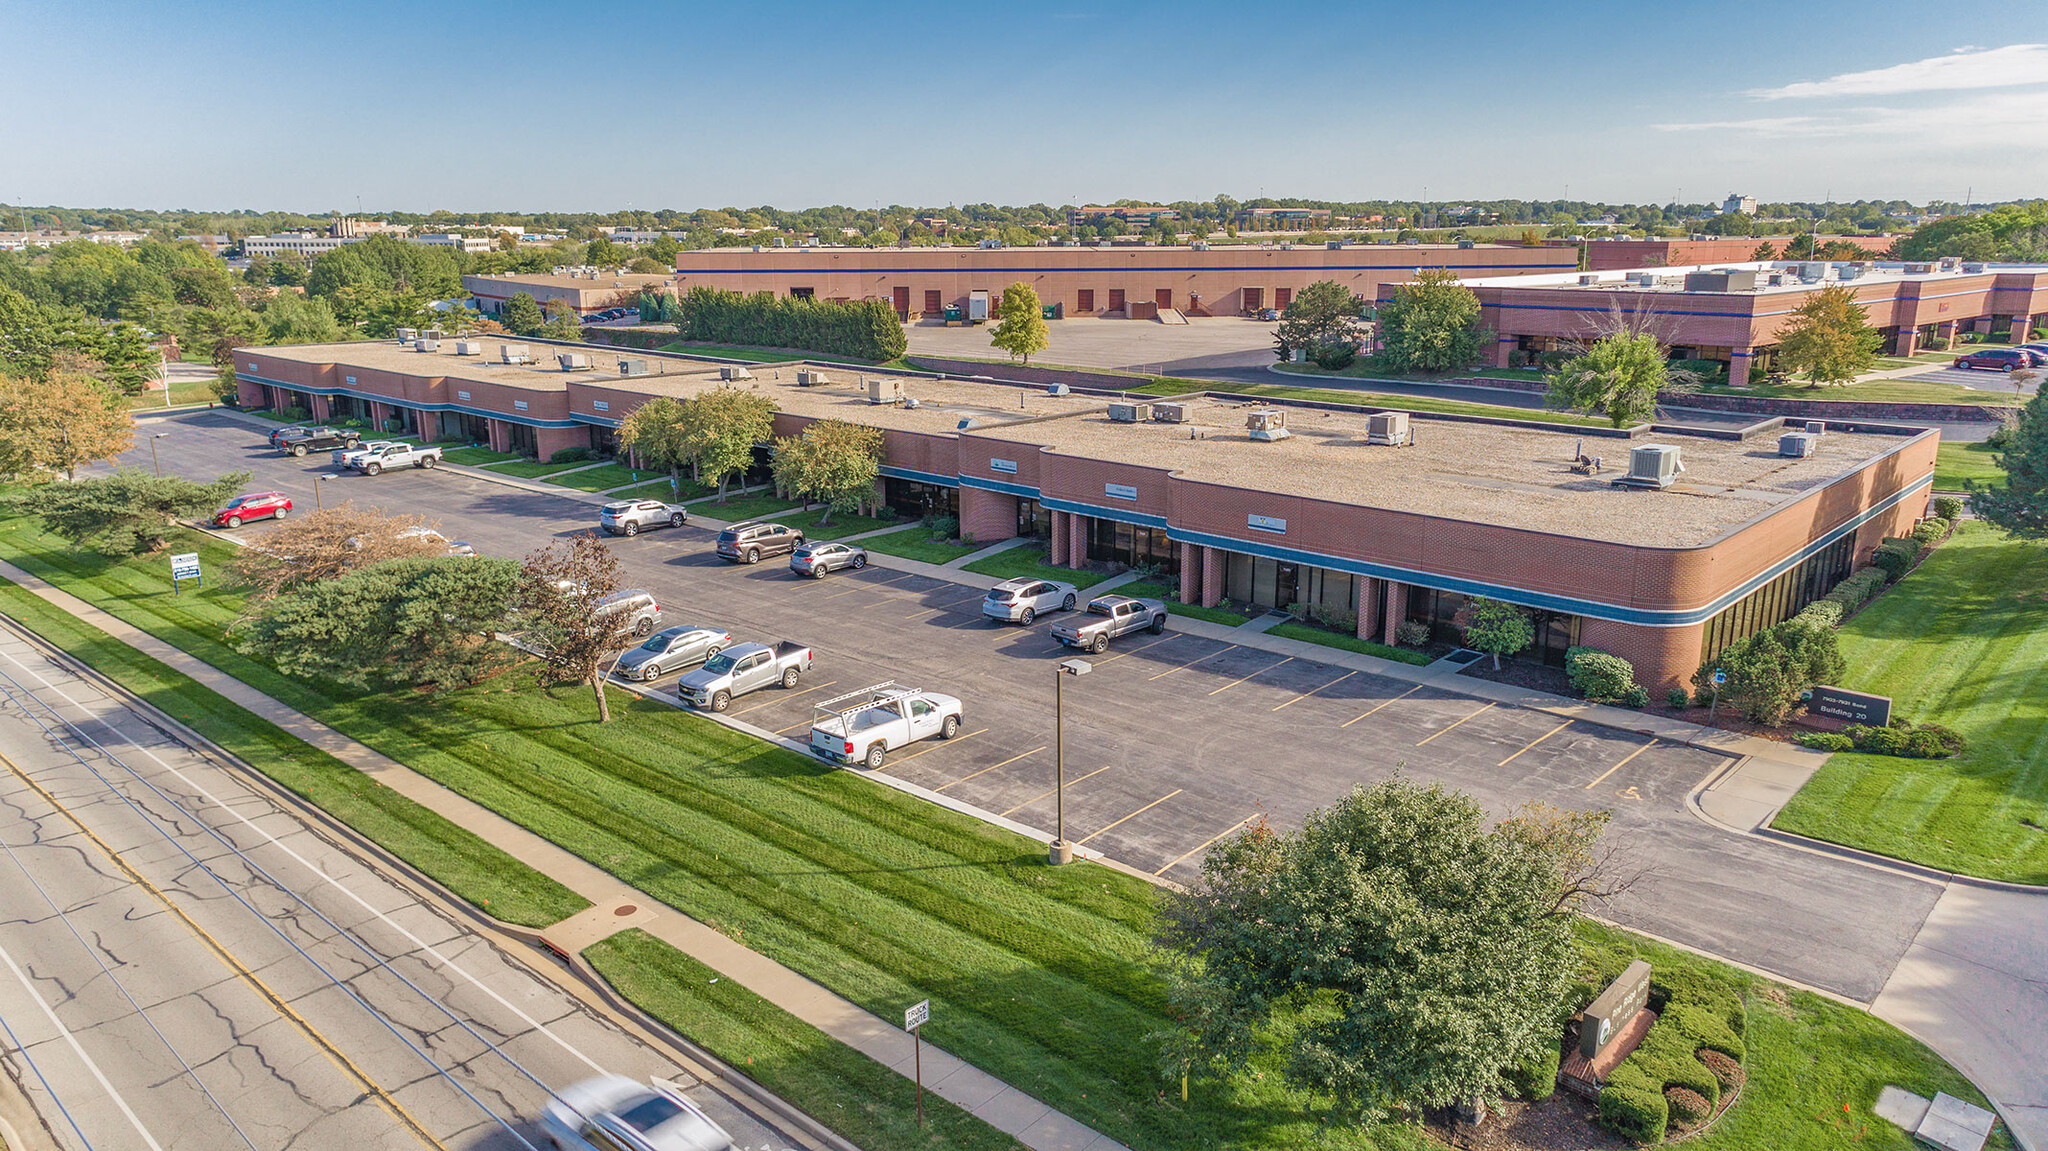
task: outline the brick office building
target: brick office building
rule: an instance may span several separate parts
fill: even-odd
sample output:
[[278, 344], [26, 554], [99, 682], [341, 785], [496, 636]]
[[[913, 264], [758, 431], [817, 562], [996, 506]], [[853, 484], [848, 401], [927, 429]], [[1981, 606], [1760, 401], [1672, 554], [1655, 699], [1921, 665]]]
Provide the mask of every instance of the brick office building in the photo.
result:
[[901, 318], [937, 317], [947, 306], [964, 306], [973, 290], [997, 296], [1015, 282], [1029, 283], [1046, 305], [1058, 305], [1066, 316], [1149, 315], [1149, 308], [1173, 308], [1190, 315], [1231, 316], [1286, 306], [1294, 293], [1320, 280], [1334, 280], [1370, 300], [1383, 284], [1406, 281], [1423, 268], [1446, 268], [1469, 275], [1557, 272], [1576, 269], [1576, 254], [1559, 248], [1486, 245], [1397, 245], [1293, 246], [1248, 244], [1216, 247], [1076, 246], [1017, 248], [822, 248], [714, 249], [677, 254], [675, 288], [682, 293], [699, 284], [733, 291], [838, 300], [889, 299]]
[[1946, 260], [1935, 263], [1748, 262], [1708, 266], [1643, 268], [1630, 271], [1465, 279], [1482, 304], [1479, 325], [1495, 334], [1494, 366], [1509, 367], [1518, 359], [1596, 338], [1618, 313], [1641, 321], [1680, 356], [1728, 363], [1730, 384], [1745, 385], [1752, 370], [1768, 365], [1780, 334], [1806, 299], [1828, 285], [1848, 286], [1884, 339], [1881, 351], [1911, 356], [1932, 339], [1953, 340], [1967, 331], [2020, 344], [2048, 324], [2048, 265], [1984, 264]]
[[[1792, 237], [1722, 237], [1706, 239], [1596, 239], [1583, 241], [1585, 271], [1604, 271], [1749, 261], [1760, 244], [1770, 243], [1775, 251], [1782, 252]], [[1885, 258], [1899, 237], [1893, 236], [1820, 235], [1813, 238], [1816, 244], [1847, 243], [1863, 249], [1872, 260]], [[1575, 241], [1551, 241], [1563, 245], [1577, 245]]]
[[[832, 416], [885, 429], [882, 499], [906, 513], [957, 513], [964, 531], [983, 543], [1025, 534], [1045, 536], [1052, 562], [1076, 567], [1089, 560], [1152, 565], [1177, 576], [1187, 602], [1275, 607], [1300, 602], [1355, 621], [1357, 635], [1391, 642], [1396, 626], [1410, 620], [1455, 643], [1454, 617], [1470, 596], [1515, 601], [1535, 613], [1539, 638], [1526, 658], [1560, 663], [1568, 646], [1587, 644], [1626, 656], [1653, 690], [1677, 684], [1724, 644], [1786, 617], [1830, 588], [1886, 536], [1904, 534], [1925, 511], [1939, 433], [1887, 427], [1829, 430], [1810, 457], [1779, 457], [1775, 427], [1748, 438], [1670, 430], [1621, 432], [1416, 414], [1411, 447], [1368, 446], [1368, 410], [1338, 405], [1248, 403], [1219, 396], [1186, 397], [1176, 421], [1111, 419], [1108, 399], [991, 383], [907, 378], [903, 388], [919, 405], [873, 404], [857, 375], [827, 364], [832, 384], [799, 388], [794, 364], [755, 367], [755, 387], [775, 402], [777, 435]], [[559, 371], [549, 346], [533, 344], [541, 365], [505, 365], [493, 339], [473, 358], [379, 342], [238, 350], [235, 365], [245, 403], [401, 421], [406, 430], [547, 455], [566, 446], [608, 446], [616, 422], [651, 395], [687, 396], [720, 385], [713, 365], [649, 354], [649, 375], [621, 376], [612, 349], [589, 349], [601, 370]], [[1580, 450], [1618, 462], [1647, 439], [1678, 446], [1686, 472], [1663, 491], [1629, 490], [1567, 469]], [[1278, 407], [1291, 434], [1278, 442], [1255, 441], [1245, 429], [1249, 409]]]
[[478, 310], [487, 315], [497, 316], [514, 295], [524, 292], [543, 307], [555, 300], [565, 301], [580, 317], [612, 306], [615, 300], [644, 291], [674, 291], [674, 277], [666, 274], [632, 273], [617, 269], [589, 269], [551, 273], [464, 274], [461, 285], [476, 301]]

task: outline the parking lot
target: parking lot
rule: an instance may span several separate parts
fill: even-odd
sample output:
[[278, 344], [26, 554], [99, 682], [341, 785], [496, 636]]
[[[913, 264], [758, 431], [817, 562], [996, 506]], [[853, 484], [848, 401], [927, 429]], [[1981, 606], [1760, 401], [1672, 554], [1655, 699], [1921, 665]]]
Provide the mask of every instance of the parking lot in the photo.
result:
[[[1605, 914], [1634, 926], [1862, 999], [1875, 995], [1940, 892], [1924, 882], [1712, 828], [1686, 810], [1686, 793], [1728, 762], [1719, 754], [1541, 712], [1492, 704], [1443, 687], [1286, 656], [1245, 644], [1175, 632], [1124, 637], [1065, 689], [1066, 829], [1069, 839], [1153, 876], [1191, 882], [1207, 847], [1256, 818], [1291, 828], [1310, 810], [1395, 771], [1473, 793], [1497, 815], [1529, 801], [1614, 811], [1613, 829], [1648, 870], [1639, 886]], [[741, 639], [796, 640], [816, 649], [816, 670], [794, 690], [768, 690], [734, 701], [731, 717], [802, 741], [814, 701], [886, 680], [961, 697], [967, 720], [958, 739], [914, 745], [890, 755], [885, 773], [1047, 832], [1054, 828], [1053, 668], [1072, 654], [1047, 635], [1052, 616], [1027, 627], [989, 623], [978, 614], [982, 589], [875, 566], [814, 581], [793, 576], [780, 559], [751, 567], [727, 565], [712, 554], [713, 532], [693, 526], [613, 540], [633, 582], [658, 594], [667, 624], [714, 623]], [[516, 558], [595, 523], [592, 505], [442, 470], [329, 480], [323, 498], [430, 514], [449, 537], [469, 540], [483, 553]], [[261, 429], [219, 412], [153, 418], [164, 469], [207, 479], [228, 467], [246, 468], [308, 509], [321, 461], [282, 458], [264, 448]]]

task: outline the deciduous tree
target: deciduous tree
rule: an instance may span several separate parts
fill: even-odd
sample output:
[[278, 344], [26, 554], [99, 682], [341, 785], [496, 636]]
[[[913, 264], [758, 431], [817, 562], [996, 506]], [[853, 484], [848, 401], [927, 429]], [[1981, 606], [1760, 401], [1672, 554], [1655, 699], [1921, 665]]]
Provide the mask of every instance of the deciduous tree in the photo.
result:
[[683, 404], [684, 415], [681, 424], [682, 446], [688, 457], [696, 462], [700, 483], [707, 474], [717, 484], [720, 504], [726, 501], [728, 480], [735, 475], [743, 476], [753, 463], [755, 447], [769, 442], [773, 435], [774, 404], [765, 395], [731, 386], [724, 386], [691, 398]]
[[556, 683], [588, 683], [594, 692], [601, 723], [611, 719], [604, 684], [616, 655], [631, 639], [628, 613], [605, 610], [605, 600], [620, 589], [623, 567], [615, 555], [592, 532], [582, 532], [525, 558], [515, 602], [525, 641], [544, 666], [547, 678]]
[[266, 658], [287, 674], [367, 688], [414, 685], [448, 689], [476, 682], [510, 659], [510, 651], [494, 637], [505, 624], [520, 576], [520, 565], [507, 559], [444, 556], [394, 559], [369, 565], [329, 579], [305, 583], [265, 604], [253, 619], [237, 629], [242, 649]]
[[1813, 386], [1844, 384], [1874, 366], [1882, 335], [1871, 326], [1862, 306], [1856, 302], [1853, 288], [1838, 284], [1821, 288], [1795, 310], [1794, 318], [1779, 336], [1778, 360], [1793, 374], [1805, 374]]
[[1501, 656], [1514, 654], [1528, 647], [1535, 639], [1534, 626], [1527, 613], [1516, 605], [1482, 597], [1473, 601], [1468, 611], [1463, 633], [1468, 647], [1492, 656], [1494, 668], [1499, 671]]
[[1017, 281], [1004, 290], [997, 322], [990, 331], [990, 345], [1004, 350], [1027, 365], [1032, 354], [1042, 351], [1049, 345], [1049, 329], [1043, 318], [1040, 297], [1028, 284]]
[[1291, 299], [1275, 332], [1276, 357], [1283, 362], [1289, 361], [1295, 349], [1305, 350], [1313, 357], [1319, 349], [1343, 350], [1345, 362], [1354, 357], [1361, 333], [1361, 313], [1365, 302], [1341, 284], [1326, 280], [1312, 283]]
[[120, 398], [104, 383], [76, 369], [56, 369], [38, 378], [0, 377], [0, 476], [10, 480], [33, 479], [57, 473], [71, 480], [82, 464], [112, 460], [134, 445], [134, 421]]
[[580, 318], [572, 306], [565, 300], [549, 300], [543, 309], [547, 318], [537, 335], [544, 338], [569, 342], [581, 341], [583, 329]]
[[1987, 487], [1970, 480], [1970, 509], [1979, 517], [2017, 539], [2039, 541], [2048, 540], [2048, 392], [2037, 392], [2019, 412], [2017, 423], [2006, 432], [1996, 460], [2007, 473], [2004, 487]]
[[680, 493], [680, 467], [687, 462], [693, 462], [690, 447], [684, 436], [685, 404], [669, 397], [655, 397], [643, 403], [621, 420], [617, 430], [618, 443], [633, 451], [644, 465], [669, 472], [673, 493]]
[[830, 419], [812, 422], [800, 436], [776, 438], [774, 452], [774, 466], [777, 483], [806, 500], [817, 499], [827, 506], [817, 525], [826, 526], [833, 511], [852, 512], [873, 497], [883, 453], [883, 435], [881, 429]]
[[396, 559], [437, 557], [447, 554], [447, 542], [437, 534], [427, 534], [432, 525], [422, 516], [409, 513], [390, 516], [374, 509], [361, 509], [351, 502], [314, 511], [285, 521], [236, 554], [232, 564], [237, 578], [248, 587], [251, 600], [259, 601], [286, 594], [308, 585], [336, 580], [355, 570]]
[[1192, 890], [1165, 897], [1158, 941], [1173, 962], [1168, 1004], [1180, 1026], [1160, 1036], [1162, 1072], [1240, 1067], [1257, 1051], [1275, 1046], [1284, 1055], [1283, 1076], [1299, 1088], [1332, 1094], [1371, 1118], [1395, 1109], [1441, 1106], [1501, 1094], [1506, 1072], [1559, 1038], [1552, 1027], [1579, 960], [1571, 933], [1572, 912], [1585, 900], [1610, 897], [1629, 885], [1616, 852], [1599, 841], [1609, 815], [1531, 807], [1489, 827], [1482, 805], [1470, 797], [1396, 777], [1312, 813], [1298, 832], [1284, 833], [1259, 824], [1212, 849]]
[[1581, 412], [1605, 414], [1616, 428], [1647, 422], [1655, 418], [1658, 397], [1662, 392], [1690, 384], [1690, 380], [1675, 380], [1663, 343], [1648, 331], [1620, 331], [1606, 336], [1585, 347], [1546, 378], [1549, 406]]
[[251, 475], [245, 472], [230, 473], [207, 485], [173, 476], [156, 476], [137, 470], [125, 469], [109, 476], [36, 486], [16, 495], [11, 502], [16, 509], [39, 519], [52, 534], [110, 557], [126, 557], [157, 549], [180, 519], [213, 512], [247, 483]]
[[1458, 282], [1455, 272], [1433, 268], [1419, 273], [1415, 280], [1399, 286], [1379, 311], [1379, 336], [1382, 356], [1394, 369], [1442, 372], [1466, 368], [1477, 359], [1488, 335], [1476, 326], [1481, 309], [1477, 296]]

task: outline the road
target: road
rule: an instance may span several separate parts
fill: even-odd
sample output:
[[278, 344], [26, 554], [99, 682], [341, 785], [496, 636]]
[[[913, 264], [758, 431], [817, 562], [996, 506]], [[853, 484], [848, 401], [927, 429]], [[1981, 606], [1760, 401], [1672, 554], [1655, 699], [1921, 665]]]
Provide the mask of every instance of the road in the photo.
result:
[[136, 709], [8, 628], [0, 626], [0, 1020], [6, 1022], [6, 1070], [23, 1086], [60, 1146], [71, 1149], [519, 1149], [547, 1147], [535, 1124], [551, 1090], [605, 1071], [678, 1082], [747, 1148], [811, 1147], [617, 1026], [445, 909], [416, 896], [230, 767], [176, 741]]
[[[1636, 734], [1474, 700], [1456, 693], [1177, 632], [1123, 640], [1067, 698], [1067, 830], [1072, 839], [1146, 872], [1189, 881], [1209, 843], [1261, 814], [1286, 827], [1350, 789], [1398, 770], [1470, 791], [1499, 814], [1528, 801], [1610, 809], [1648, 871], [1644, 883], [1606, 912], [1615, 920], [1866, 1002], [1877, 995], [1940, 893], [1931, 883], [1710, 828], [1687, 811], [1685, 793], [1728, 762], [1716, 753], [1655, 742]], [[796, 692], [769, 691], [737, 701], [731, 714], [754, 726], [802, 738], [812, 699], [890, 679], [962, 696], [968, 709], [964, 738], [898, 753], [884, 769], [904, 779], [1040, 829], [1052, 829], [1051, 667], [1068, 654], [1046, 636], [1047, 620], [1026, 629], [981, 620], [976, 589], [879, 567], [820, 581], [796, 579], [779, 562], [739, 568], [716, 560], [709, 531], [694, 527], [611, 541], [633, 582], [657, 593], [669, 623], [712, 621], [742, 638], [802, 640], [818, 650], [818, 671]], [[594, 524], [590, 504], [441, 470], [327, 481], [325, 500], [351, 499], [392, 512], [428, 510], [446, 533], [491, 554], [517, 558]], [[205, 478], [231, 466], [256, 472], [255, 486], [282, 490], [309, 504], [313, 477], [329, 469], [267, 451], [257, 428], [220, 412], [152, 419], [172, 433], [157, 442], [165, 470]], [[260, 523], [241, 530], [252, 539], [271, 528]]]

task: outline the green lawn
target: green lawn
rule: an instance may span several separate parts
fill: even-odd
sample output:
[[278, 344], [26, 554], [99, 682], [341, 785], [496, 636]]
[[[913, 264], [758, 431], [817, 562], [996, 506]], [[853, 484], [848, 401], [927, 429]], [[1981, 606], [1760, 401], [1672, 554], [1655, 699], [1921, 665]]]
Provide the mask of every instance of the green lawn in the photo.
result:
[[[223, 389], [217, 379], [207, 377], [175, 379], [171, 384], [168, 406], [204, 403], [210, 400], [217, 400]], [[130, 410], [145, 410], [167, 406], [163, 393], [159, 391], [147, 391], [138, 395], [126, 397], [125, 406]]]
[[521, 458], [517, 453], [507, 452], [498, 452], [482, 447], [471, 446], [444, 450], [443, 457], [444, 462], [472, 466], [482, 466], [517, 460]]
[[[640, 483], [652, 476], [661, 476], [661, 472], [631, 469], [616, 463], [609, 463], [596, 467], [571, 473], [549, 481], [558, 485], [588, 492], [598, 492]], [[668, 484], [665, 478], [660, 481], [663, 492], [668, 491]]]
[[979, 550], [982, 545], [963, 545], [932, 538], [929, 530], [919, 524], [900, 531], [861, 541], [861, 546], [875, 552], [942, 565]]
[[1177, 586], [1171, 582], [1138, 580], [1119, 586], [1113, 593], [1139, 598], [1151, 598], [1163, 601], [1171, 614], [1198, 619], [1233, 627], [1248, 622], [1250, 617], [1226, 608], [1179, 603]]
[[2011, 542], [1981, 522], [1965, 521], [1948, 543], [1936, 548], [1920, 568], [1843, 626], [1842, 647], [1849, 671], [1842, 686], [1893, 697], [1895, 715], [1947, 724], [1967, 737], [1969, 749], [1951, 760], [1923, 760], [1853, 753], [1835, 754], [1773, 821], [1777, 828], [1974, 875], [2028, 883], [2048, 883], [2048, 744], [2048, 554], [2038, 545]]
[[838, 364], [850, 368], [878, 369], [919, 370], [900, 358], [881, 362], [872, 362], [796, 349], [780, 349], [677, 341], [661, 346], [660, 351], [773, 364], [806, 361], [823, 364]]
[[244, 760], [290, 790], [354, 828], [430, 876], [457, 895], [506, 922], [536, 927], [552, 924], [590, 906], [586, 900], [475, 835], [183, 675], [10, 583], [0, 580], [0, 610]]
[[778, 521], [805, 534], [806, 538], [822, 540], [838, 539], [884, 529], [904, 522], [899, 518], [886, 519], [843, 512], [833, 513], [829, 524], [819, 528], [817, 521], [826, 514], [823, 506], [815, 506], [809, 512], [801, 510], [779, 514]]
[[[1776, 398], [1841, 401], [1937, 403], [2006, 406], [2016, 406], [2011, 390], [1967, 388], [1957, 384], [1907, 379], [1880, 379], [1840, 386], [1816, 388], [1794, 381], [1774, 386], [1754, 377], [1747, 388], [1739, 389], [1722, 386], [1702, 387], [1701, 393]], [[1991, 373], [1985, 373], [1986, 384], [1995, 383], [1997, 378]]]
[[918, 1127], [914, 1082], [838, 1041], [642, 930], [630, 929], [587, 948], [582, 954], [615, 989], [675, 1030], [867, 1151], [1022, 1151], [1021, 1143], [929, 1091], [924, 1100], [926, 1126]]
[[[613, 723], [600, 725], [586, 688], [541, 689], [521, 670], [421, 705], [413, 692], [355, 695], [328, 683], [289, 679], [223, 645], [219, 631], [242, 607], [234, 589], [219, 586], [171, 598], [160, 556], [113, 563], [77, 553], [19, 520], [0, 523], [0, 554], [478, 801], [887, 1019], [922, 997], [933, 1000], [932, 1041], [1140, 1151], [1209, 1147], [1413, 1151], [1424, 1145], [1413, 1127], [1333, 1123], [1329, 1102], [1284, 1088], [1271, 1055], [1236, 1077], [1200, 1082], [1185, 1105], [1161, 1081], [1144, 1035], [1165, 1027], [1163, 987], [1149, 950], [1155, 888], [1100, 866], [1044, 867], [1042, 845], [651, 701], [618, 699]], [[1757, 1116], [1740, 1115], [1751, 1142], [1717, 1132], [1714, 1147], [1756, 1146], [1761, 1131], [1799, 1147], [1867, 1146], [1831, 1128], [1842, 1103], [1866, 1108], [1881, 1081], [1978, 1097], [1928, 1052], [1870, 1017], [1718, 967], [1721, 976], [1790, 1004], [1780, 1043], [1756, 1036]], [[1587, 927], [1603, 967], [1619, 967], [1621, 950], [1665, 953], [1638, 939]], [[221, 568], [231, 547], [183, 530], [169, 541]], [[692, 974], [674, 966], [654, 970], [649, 997]], [[807, 1058], [797, 1062], [819, 1077], [829, 1072]]]
[[[1505, 418], [1581, 427], [1610, 427], [1607, 421], [1567, 412], [1470, 403], [1425, 396], [1400, 396], [1359, 391], [1273, 385], [1245, 385], [1210, 382], [1204, 386], [1211, 390], [1237, 394], [1297, 399], [1412, 411]], [[1137, 390], [1152, 394], [1172, 394], [1182, 389], [1163, 386], [1151, 386]]]
[[1033, 543], [1014, 547], [966, 565], [964, 570], [995, 577], [999, 580], [1025, 577], [1068, 582], [1079, 588], [1085, 588], [1108, 578], [1108, 573], [1085, 570], [1077, 570], [1054, 566], [1049, 563], [1046, 545]]
[[781, 499], [765, 492], [751, 495], [734, 495], [722, 504], [713, 499], [694, 501], [690, 509], [693, 516], [702, 516], [730, 523], [767, 517], [778, 517], [778, 522], [789, 522], [780, 518], [782, 514], [800, 506], [797, 502]]
[[1268, 630], [1270, 634], [1378, 657], [1417, 666], [1424, 666], [1434, 661], [1432, 657], [1417, 651], [1391, 646], [1299, 622], [1279, 624]]
[[486, 469], [499, 474], [531, 479], [544, 478], [567, 470], [589, 466], [592, 461], [583, 461], [555, 464], [513, 457], [507, 462], [489, 464]]
[[1995, 450], [1983, 442], [1968, 443], [1944, 440], [1939, 446], [1933, 487], [1946, 491], [1965, 491], [1967, 482], [1974, 481], [1981, 485], [2002, 485], [2007, 477], [2004, 469], [1998, 466]]

